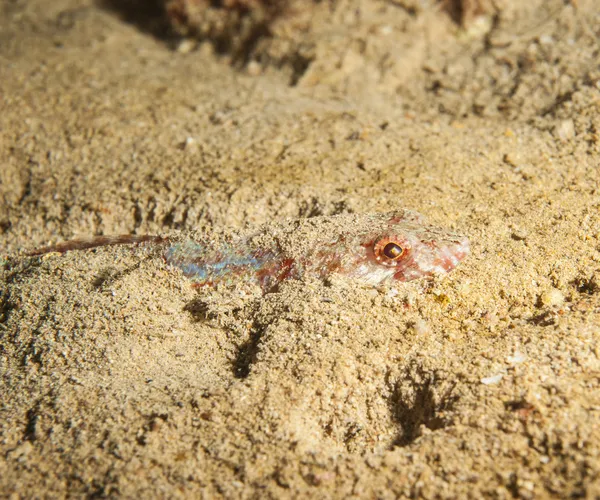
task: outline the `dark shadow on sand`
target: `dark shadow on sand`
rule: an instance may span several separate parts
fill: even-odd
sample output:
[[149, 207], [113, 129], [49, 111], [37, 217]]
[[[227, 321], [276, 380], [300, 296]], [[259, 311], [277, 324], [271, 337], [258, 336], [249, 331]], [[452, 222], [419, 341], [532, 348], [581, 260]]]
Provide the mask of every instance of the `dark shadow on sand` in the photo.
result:
[[139, 30], [150, 34], [158, 39], [169, 40], [175, 37], [167, 18], [164, 6], [164, 2], [160, 0], [97, 0], [97, 5], [101, 8], [111, 12], [127, 23], [136, 26]]

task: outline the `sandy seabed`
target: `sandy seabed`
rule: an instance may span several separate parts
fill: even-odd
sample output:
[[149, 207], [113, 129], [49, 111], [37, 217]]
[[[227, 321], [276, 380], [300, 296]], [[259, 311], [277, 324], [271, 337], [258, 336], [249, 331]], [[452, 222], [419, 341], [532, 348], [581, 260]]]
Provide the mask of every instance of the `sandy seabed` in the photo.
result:
[[[288, 12], [246, 50], [234, 32], [199, 42], [165, 33], [161, 2], [94, 2], [90, 0], [17, 0], [0, 3], [0, 497], [389, 498], [556, 498], [600, 496], [600, 11], [597, 1], [505, 0], [491, 5], [466, 1], [462, 18], [434, 1], [335, 0]], [[387, 211], [399, 208], [417, 210], [436, 224], [470, 236], [472, 253], [454, 272], [439, 278], [370, 289], [340, 275], [327, 280], [287, 280], [277, 291], [261, 296], [237, 288], [196, 289], [149, 247], [116, 247], [31, 258], [24, 251], [59, 240], [98, 234], [236, 231], [292, 217]]]

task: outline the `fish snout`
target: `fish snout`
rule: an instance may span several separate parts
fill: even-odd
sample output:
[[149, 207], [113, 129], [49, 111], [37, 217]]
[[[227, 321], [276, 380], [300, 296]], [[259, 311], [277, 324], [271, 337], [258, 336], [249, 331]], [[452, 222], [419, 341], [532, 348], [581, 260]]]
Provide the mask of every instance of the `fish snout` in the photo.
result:
[[455, 268], [463, 259], [469, 255], [470, 251], [470, 243], [468, 238], [464, 237], [461, 237], [454, 240], [446, 242], [444, 245], [439, 248], [440, 253], [436, 264], [444, 270], [444, 272], [448, 272]]

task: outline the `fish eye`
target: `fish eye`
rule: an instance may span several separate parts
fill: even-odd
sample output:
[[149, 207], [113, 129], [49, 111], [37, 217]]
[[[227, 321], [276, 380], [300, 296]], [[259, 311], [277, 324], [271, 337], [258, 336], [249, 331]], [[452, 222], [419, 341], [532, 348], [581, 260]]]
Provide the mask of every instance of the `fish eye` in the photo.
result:
[[394, 237], [384, 237], [375, 243], [373, 250], [375, 255], [376, 260], [384, 264], [393, 265], [404, 258], [410, 249], [410, 245], [402, 239]]
[[394, 260], [400, 257], [404, 253], [404, 249], [395, 243], [391, 242], [384, 246], [382, 253], [389, 259]]

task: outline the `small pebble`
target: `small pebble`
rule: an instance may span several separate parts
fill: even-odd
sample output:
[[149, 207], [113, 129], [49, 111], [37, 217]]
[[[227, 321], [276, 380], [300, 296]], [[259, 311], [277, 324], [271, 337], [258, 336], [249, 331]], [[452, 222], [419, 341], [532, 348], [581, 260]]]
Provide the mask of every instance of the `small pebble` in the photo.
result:
[[484, 378], [481, 379], [481, 382], [486, 385], [493, 385], [499, 383], [503, 378], [503, 374], [498, 374], [496, 375]]
[[518, 351], [516, 351], [513, 356], [508, 356], [507, 358], [507, 362], [511, 364], [519, 364], [524, 362], [527, 358], [527, 356], [523, 354]]
[[256, 61], [250, 61], [247, 66], [246, 69], [248, 75], [253, 76], [257, 76], [261, 75], [262, 71], [262, 68], [260, 64]]
[[519, 163], [519, 160], [517, 156], [513, 153], [506, 153], [503, 157], [503, 162], [513, 167], [517, 167]]
[[195, 49], [197, 45], [196, 41], [195, 41], [191, 39], [185, 39], [181, 41], [177, 47], [177, 51], [181, 54], [187, 54], [191, 52]]
[[555, 127], [554, 132], [555, 136], [562, 141], [566, 141], [572, 139], [575, 135], [575, 129], [573, 121], [571, 119], [567, 119], [562, 121]]
[[564, 302], [565, 298], [563, 294], [560, 290], [553, 288], [553, 289], [546, 291], [540, 296], [540, 300], [543, 305], [549, 307], [556, 307], [562, 305]]
[[431, 328], [430, 326], [425, 320], [419, 319], [412, 324], [412, 329], [415, 334], [419, 336], [423, 336], [428, 335], [431, 333]]

